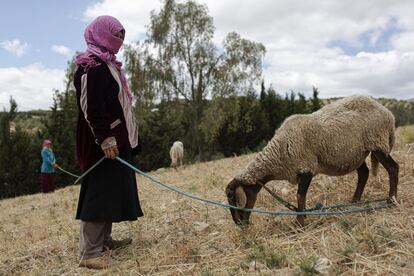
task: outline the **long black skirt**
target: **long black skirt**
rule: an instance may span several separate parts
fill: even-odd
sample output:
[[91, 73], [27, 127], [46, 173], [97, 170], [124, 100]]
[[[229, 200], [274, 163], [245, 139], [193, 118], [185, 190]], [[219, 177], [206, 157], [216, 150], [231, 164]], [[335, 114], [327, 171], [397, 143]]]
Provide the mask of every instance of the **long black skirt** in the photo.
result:
[[[84, 221], [101, 222], [111, 222], [130, 221], [135, 220], [139, 217], [143, 216], [139, 200], [135, 175], [135, 172], [123, 164], [116, 160], [105, 159], [87, 175], [86, 175], [81, 184], [81, 187], [77, 211], [76, 218]], [[119, 157], [132, 164], [131, 153]]]

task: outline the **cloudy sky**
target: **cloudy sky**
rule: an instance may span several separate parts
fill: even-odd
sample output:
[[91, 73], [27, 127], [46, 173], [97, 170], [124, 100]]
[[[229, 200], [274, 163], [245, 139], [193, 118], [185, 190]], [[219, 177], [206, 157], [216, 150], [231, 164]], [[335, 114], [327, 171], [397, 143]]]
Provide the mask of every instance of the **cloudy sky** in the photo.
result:
[[[281, 94], [291, 90], [311, 95], [312, 85], [319, 88], [321, 98], [361, 94], [377, 97], [390, 97], [402, 99], [414, 98], [414, 5], [414, 1], [396, 0], [371, 0], [357, 1], [329, 0], [198, 0], [207, 5], [216, 27], [215, 41], [219, 46], [226, 34], [235, 30], [243, 37], [263, 43], [266, 47], [264, 76], [266, 85], [271, 85]], [[3, 27], [0, 33], [0, 109], [8, 108], [8, 102], [11, 95], [18, 102], [19, 110], [50, 109], [54, 89], [63, 89], [64, 73], [68, 62], [76, 51], [84, 51], [83, 31], [87, 24], [98, 15], [108, 14], [117, 17], [126, 28], [126, 41], [130, 43], [145, 39], [145, 32], [151, 10], [160, 9], [161, 1], [155, 0], [69, 0], [13, 0], [2, 3], [0, 22]]]

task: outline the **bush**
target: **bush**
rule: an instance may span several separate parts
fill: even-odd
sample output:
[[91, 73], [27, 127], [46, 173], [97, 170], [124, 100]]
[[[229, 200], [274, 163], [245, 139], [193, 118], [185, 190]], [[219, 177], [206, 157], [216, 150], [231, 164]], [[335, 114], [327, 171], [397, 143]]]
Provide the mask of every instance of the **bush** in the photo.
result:
[[409, 126], [401, 127], [400, 134], [401, 138], [403, 142], [408, 144], [413, 143], [414, 143], [414, 125]]
[[10, 122], [16, 117], [17, 109], [17, 104], [11, 98], [10, 103], [10, 111], [2, 113], [0, 117], [0, 190], [0, 198], [4, 198], [13, 197], [25, 194], [31, 194], [39, 191], [40, 154], [40, 139], [35, 135], [27, 132], [19, 126], [16, 126], [12, 132], [10, 129]]

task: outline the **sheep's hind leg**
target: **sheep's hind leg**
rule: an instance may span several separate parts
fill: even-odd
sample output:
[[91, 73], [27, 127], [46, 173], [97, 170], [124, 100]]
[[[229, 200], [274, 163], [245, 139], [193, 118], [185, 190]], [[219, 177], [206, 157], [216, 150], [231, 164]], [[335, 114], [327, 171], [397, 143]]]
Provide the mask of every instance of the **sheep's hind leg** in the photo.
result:
[[[308, 173], [303, 173], [299, 174], [299, 181], [297, 195], [297, 202], [298, 204], [297, 211], [300, 212], [304, 211], [306, 207], [306, 195], [313, 176], [310, 172], [306, 172]], [[304, 223], [305, 215], [298, 215], [296, 219], [298, 224], [301, 226], [304, 226]]]
[[353, 202], [357, 202], [361, 200], [361, 197], [368, 179], [369, 175], [369, 170], [365, 162], [361, 164], [361, 165], [357, 170], [358, 174], [358, 178], [357, 187], [353, 196], [352, 201]]
[[397, 196], [398, 177], [399, 171], [399, 166], [397, 162], [388, 154], [385, 153], [381, 151], [376, 151], [372, 152], [377, 159], [384, 167], [388, 173], [389, 175], [390, 188], [389, 193], [389, 201], [393, 201]]

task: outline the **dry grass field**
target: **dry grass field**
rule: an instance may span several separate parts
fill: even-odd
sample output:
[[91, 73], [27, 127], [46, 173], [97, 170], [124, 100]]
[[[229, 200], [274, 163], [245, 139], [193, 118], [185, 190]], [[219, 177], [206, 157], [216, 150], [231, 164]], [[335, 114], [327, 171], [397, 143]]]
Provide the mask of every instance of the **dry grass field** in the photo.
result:
[[[293, 217], [253, 214], [251, 218], [252, 224], [244, 230], [235, 226], [228, 210], [194, 201], [159, 187], [141, 176], [137, 176], [140, 197], [145, 216], [136, 222], [114, 224], [113, 233], [114, 238], [132, 237], [132, 246], [110, 252], [114, 265], [108, 270], [96, 271], [78, 267], [79, 221], [73, 220], [80, 186], [70, 186], [50, 194], [39, 194], [0, 201], [0, 275], [316, 275], [414, 275], [414, 150], [408, 153], [405, 145], [411, 142], [411, 129], [398, 129], [398, 142], [392, 154], [400, 164], [399, 207], [366, 213], [325, 217], [308, 216], [306, 227], [300, 228], [293, 224]], [[185, 190], [207, 198], [225, 201], [224, 190], [228, 180], [255, 156], [251, 154], [243, 156], [187, 166], [177, 171], [169, 169], [149, 173], [157, 178]], [[329, 177], [320, 175], [315, 178], [308, 193], [308, 207], [320, 202], [327, 205], [348, 202], [356, 186], [356, 173], [341, 177]], [[381, 167], [378, 178], [370, 177], [363, 198], [379, 198], [388, 194], [388, 179], [385, 170]], [[284, 194], [289, 201], [295, 202], [296, 189], [285, 182], [273, 182], [268, 185], [275, 191]], [[261, 191], [256, 207], [273, 210], [287, 210], [274, 202], [273, 197]]]

